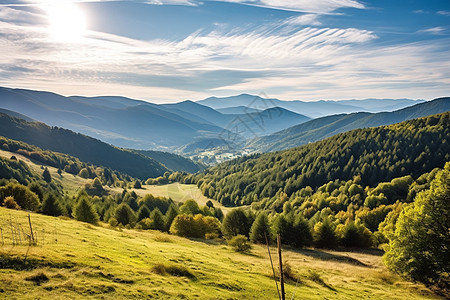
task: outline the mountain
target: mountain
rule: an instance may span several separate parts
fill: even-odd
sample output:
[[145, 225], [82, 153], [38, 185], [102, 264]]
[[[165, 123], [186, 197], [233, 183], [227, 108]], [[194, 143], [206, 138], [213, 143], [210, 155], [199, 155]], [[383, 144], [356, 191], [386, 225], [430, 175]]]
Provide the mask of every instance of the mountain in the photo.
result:
[[238, 114], [253, 113], [260, 112], [260, 110], [251, 108], [244, 106], [237, 106], [233, 107], [230, 107], [218, 109], [215, 109], [223, 114]]
[[18, 89], [0, 88], [0, 107], [20, 113], [47, 124], [66, 128], [89, 135], [115, 145], [129, 148], [148, 149], [170, 149], [178, 147], [190, 142], [195, 138], [213, 136], [223, 131], [221, 127], [188, 119], [155, 104], [121, 97], [66, 97], [53, 93]]
[[283, 128], [286, 128], [309, 121], [311, 118], [293, 112], [279, 107], [274, 107], [258, 112], [248, 113], [240, 115], [227, 115], [233, 117], [225, 128], [232, 133], [237, 133], [241, 136], [248, 138], [251, 138], [275, 132]]
[[65, 128], [88, 135], [119, 147], [125, 148], [162, 150], [175, 152], [193, 143], [200, 145], [197, 141], [216, 139], [220, 139], [224, 136], [235, 136], [240, 140], [269, 134], [309, 120], [306, 116], [278, 108], [268, 107], [265, 111], [252, 109], [244, 110], [242, 114], [223, 114], [209, 107], [189, 100], [171, 104], [157, 104], [121, 97], [110, 96], [92, 97], [71, 96], [67, 97], [48, 92], [19, 89], [4, 88], [0, 87], [0, 107], [9, 111], [13, 111], [49, 125]]
[[305, 123], [262, 137], [254, 139], [247, 144], [245, 148], [258, 152], [264, 152], [288, 149], [294, 147], [313, 142], [332, 136], [339, 133], [359, 128], [371, 127], [392, 124], [416, 118], [444, 112], [450, 111], [450, 98], [441, 98], [418, 104], [392, 112], [372, 113], [368, 113], [364, 112], [360, 113], [335, 115], [315, 119]]
[[257, 96], [245, 94], [240, 95], [220, 98], [216, 97], [212, 97], [202, 100], [196, 102], [218, 110], [239, 106], [243, 106], [252, 109], [263, 110], [274, 107], [280, 107], [298, 113], [302, 114], [311, 118], [316, 118], [330, 115], [346, 113], [361, 112], [365, 111], [370, 112], [390, 111], [402, 108], [423, 102], [425, 100], [393, 99], [376, 99], [354, 100], [332, 101], [314, 101], [308, 102], [296, 100], [294, 101], [286, 101], [275, 99], [264, 98]]
[[196, 183], [206, 195], [226, 205], [244, 205], [259, 201], [279, 201], [308, 186], [314, 189], [332, 180], [350, 180], [357, 176], [362, 185], [373, 187], [379, 183], [403, 176], [409, 175], [415, 178], [437, 167], [442, 168], [450, 159], [450, 122], [450, 111], [440, 114], [386, 126], [352, 130], [320, 141], [284, 151], [251, 155], [226, 162], [210, 168], [199, 174], [187, 176], [186, 180]]
[[50, 127], [43, 123], [35, 122], [30, 122], [3, 114], [0, 114], [0, 135], [15, 140], [23, 141], [23, 142], [34, 145], [42, 149], [68, 154], [78, 158], [84, 162], [106, 167], [110, 168], [137, 178], [143, 179], [160, 176], [168, 170], [166, 167], [149, 157], [127, 150], [117, 148], [95, 139], [66, 129], [55, 127]]
[[173, 171], [179, 171], [191, 173], [195, 173], [204, 169], [202, 165], [196, 163], [189, 159], [182, 156], [176, 154], [158, 151], [153, 151], [135, 150], [133, 151], [143, 155], [149, 157], [162, 164], [168, 168]]

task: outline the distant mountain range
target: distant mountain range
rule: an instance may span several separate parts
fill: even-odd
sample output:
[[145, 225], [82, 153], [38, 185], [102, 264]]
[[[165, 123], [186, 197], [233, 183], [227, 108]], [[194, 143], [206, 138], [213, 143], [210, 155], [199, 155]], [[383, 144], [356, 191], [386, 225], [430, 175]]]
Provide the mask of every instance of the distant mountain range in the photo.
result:
[[[23, 119], [40, 121], [50, 125], [69, 129], [95, 138], [118, 147], [145, 150], [154, 150], [184, 153], [191, 156], [214, 147], [228, 147], [232, 145], [233, 151], [240, 151], [245, 145], [258, 151], [265, 151], [284, 148], [288, 145], [298, 145], [298, 139], [294, 134], [298, 130], [289, 128], [306, 124], [304, 128], [322, 132], [315, 134], [306, 134], [300, 143], [319, 139], [340, 131], [339, 126], [344, 130], [379, 125], [375, 121], [359, 117], [371, 115], [363, 114], [351, 117], [335, 116], [343, 113], [387, 111], [410, 106], [425, 101], [404, 99], [377, 99], [309, 102], [268, 99], [246, 94], [232, 97], [220, 98], [213, 97], [195, 102], [189, 100], [171, 104], [156, 104], [122, 97], [108, 96], [97, 97], [63, 96], [54, 93], [21, 89], [0, 88], [0, 108]], [[321, 127], [333, 124], [340, 118], [350, 118], [342, 127], [340, 122], [334, 124], [337, 129]], [[282, 142], [282, 138], [291, 139], [287, 134], [292, 134], [292, 141]], [[324, 116], [329, 119], [310, 119]]]
[[337, 134], [355, 129], [388, 125], [412, 119], [450, 111], [450, 97], [437, 99], [427, 102], [418, 104], [392, 112], [372, 113], [362, 112], [358, 113], [333, 115], [315, 119], [289, 128], [270, 135], [257, 138], [249, 142], [245, 147], [257, 152], [266, 152], [280, 150], [284, 150], [312, 142], [318, 141]]
[[202, 100], [196, 102], [223, 112], [236, 111], [240, 111], [243, 107], [248, 110], [257, 110], [261, 111], [274, 107], [280, 107], [306, 116], [312, 118], [316, 118], [331, 115], [344, 113], [363, 112], [374, 112], [391, 111], [414, 105], [420, 103], [425, 102], [425, 100], [397, 99], [376, 99], [328, 101], [322, 100], [309, 102], [296, 100], [294, 101], [285, 101], [277, 99], [264, 98], [257, 96], [246, 94], [241, 95], [221, 98], [216, 97], [212, 97]]

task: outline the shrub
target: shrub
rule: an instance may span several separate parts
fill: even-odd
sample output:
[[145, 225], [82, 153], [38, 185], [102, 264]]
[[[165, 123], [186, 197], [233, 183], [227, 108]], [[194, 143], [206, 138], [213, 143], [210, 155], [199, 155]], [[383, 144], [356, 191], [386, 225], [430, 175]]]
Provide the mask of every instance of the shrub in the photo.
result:
[[170, 228], [170, 232], [177, 235], [187, 237], [201, 238], [205, 238], [205, 234], [220, 234], [220, 222], [216, 218], [209, 216], [206, 217], [200, 214], [194, 216], [186, 214], [181, 214], [176, 216]]
[[228, 241], [228, 245], [232, 247], [237, 252], [245, 252], [251, 249], [251, 245], [248, 241], [247, 237], [246, 237], [243, 235], [238, 235], [233, 237]]
[[6, 208], [13, 209], [20, 209], [20, 206], [15, 202], [14, 197], [10, 196], [9, 196], [5, 198], [3, 203]]
[[27, 187], [20, 184], [14, 183], [10, 183], [4, 187], [0, 187], [0, 199], [4, 199], [9, 196], [12, 196], [17, 204], [23, 209], [26, 210], [36, 211], [40, 207], [40, 202], [38, 196], [34, 193], [30, 191]]

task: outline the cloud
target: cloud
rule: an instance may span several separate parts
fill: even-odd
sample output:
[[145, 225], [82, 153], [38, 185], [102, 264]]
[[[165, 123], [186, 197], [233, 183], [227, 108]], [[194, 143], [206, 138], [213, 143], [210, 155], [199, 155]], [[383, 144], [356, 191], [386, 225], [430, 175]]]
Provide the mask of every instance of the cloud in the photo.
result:
[[223, 0], [226, 2], [239, 3], [243, 4], [270, 8], [290, 11], [303, 12], [315, 13], [322, 14], [326, 14], [331, 13], [339, 9], [344, 8], [351, 8], [362, 9], [366, 8], [364, 4], [359, 1], [355, 0], [313, 0], [315, 1], [307, 0]]
[[444, 33], [446, 29], [443, 27], [433, 27], [431, 28], [423, 29], [418, 31], [418, 33], [428, 33], [434, 35], [440, 35], [444, 34]]
[[286, 23], [292, 25], [312, 25], [317, 26], [321, 25], [321, 22], [318, 21], [318, 17], [320, 17], [316, 14], [303, 14], [303, 15], [292, 17], [287, 20]]
[[446, 11], [443, 10], [439, 11], [436, 13], [442, 15], [446, 16], [450, 16], [450, 11]]
[[[450, 40], [444, 37], [438, 40], [391, 46], [384, 44], [377, 45], [378, 36], [374, 32], [355, 28], [319, 28], [308, 25], [292, 26], [288, 22], [299, 22], [293, 18], [253, 30], [234, 28], [230, 30], [220, 27], [210, 31], [204, 30], [193, 33], [180, 40], [138, 40], [117, 35], [91, 31], [81, 42], [76, 44], [51, 42], [46, 26], [23, 22], [28, 16], [5, 7], [0, 7], [0, 31], [0, 85], [25, 88], [49, 90], [67, 95], [75, 94], [98, 95], [113, 94], [161, 102], [203, 98], [211, 95], [224, 96], [245, 92], [259, 94], [262, 90], [271, 96], [287, 99], [315, 100], [326, 98], [402, 97], [421, 98], [448, 95], [450, 83], [450, 55], [446, 48]], [[315, 14], [304, 14], [300, 22], [314, 21]]]

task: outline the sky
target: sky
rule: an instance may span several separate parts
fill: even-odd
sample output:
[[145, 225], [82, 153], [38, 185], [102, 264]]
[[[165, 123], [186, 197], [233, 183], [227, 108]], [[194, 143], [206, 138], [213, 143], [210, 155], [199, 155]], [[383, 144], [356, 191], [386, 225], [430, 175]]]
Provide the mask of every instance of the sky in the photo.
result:
[[229, 96], [247, 93], [285, 100], [301, 100], [306, 101], [375, 98], [396, 98], [429, 99], [450, 95], [450, 1], [376, 0], [229, 0], [221, 1], [193, 0], [71, 1], [58, 0], [34, 1], [16, 1], [0, 0], [0, 86], [50, 91], [66, 95], [98, 96], [103, 95], [117, 95], [159, 103], [197, 100], [213, 96]]

